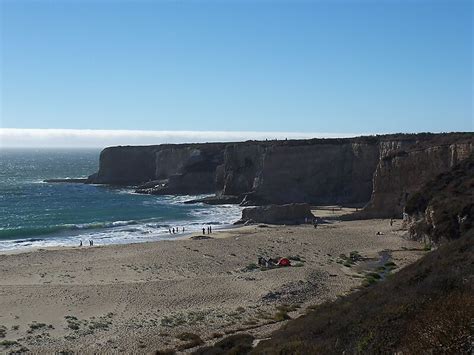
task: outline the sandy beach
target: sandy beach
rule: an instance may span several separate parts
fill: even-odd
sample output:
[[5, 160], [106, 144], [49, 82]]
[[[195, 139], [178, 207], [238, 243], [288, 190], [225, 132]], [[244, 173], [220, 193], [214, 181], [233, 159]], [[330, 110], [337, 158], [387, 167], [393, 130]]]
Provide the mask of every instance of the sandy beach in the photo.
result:
[[[396, 220], [391, 227], [388, 219], [344, 222], [334, 221], [314, 228], [310, 225], [296, 226], [255, 225], [211, 233], [211, 239], [188, 239], [125, 245], [46, 249], [22, 253], [0, 255], [0, 353], [27, 348], [33, 352], [78, 351], [82, 353], [105, 352], [137, 352], [144, 353], [171, 348], [186, 352], [192, 351], [193, 340], [182, 336], [184, 332], [194, 333], [205, 343], [210, 344], [224, 335], [242, 331], [253, 332], [262, 338], [284, 323], [287, 315], [293, 318], [305, 312], [308, 307], [333, 299], [362, 285], [366, 270], [373, 270], [390, 260], [397, 265], [394, 272], [425, 254], [422, 245], [402, 238], [401, 221]], [[292, 266], [263, 270], [255, 266], [258, 256], [292, 258]], [[363, 260], [353, 263], [341, 256], [356, 251]], [[332, 208], [327, 213], [337, 214]], [[379, 263], [382, 250], [384, 259]]]

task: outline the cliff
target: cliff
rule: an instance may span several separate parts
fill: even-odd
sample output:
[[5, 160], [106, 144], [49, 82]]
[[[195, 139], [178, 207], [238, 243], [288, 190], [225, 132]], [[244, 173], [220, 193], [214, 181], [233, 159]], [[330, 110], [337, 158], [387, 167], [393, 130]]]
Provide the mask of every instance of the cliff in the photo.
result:
[[460, 236], [469, 230], [474, 227], [474, 152], [469, 157], [453, 167], [450, 171], [441, 174], [424, 185], [423, 188], [411, 196], [407, 203], [405, 210], [407, 215], [406, 221], [411, 237], [415, 239], [428, 239], [430, 243], [438, 245], [442, 242], [460, 238]]
[[106, 148], [101, 152], [99, 169], [98, 173], [89, 177], [89, 183], [124, 185], [143, 185], [138, 188], [139, 192], [155, 194], [185, 194], [212, 193], [216, 191], [216, 168], [223, 163], [225, 144], [211, 143], [209, 144], [188, 144], [145, 146], [123, 146]]
[[159, 146], [121, 146], [117, 147], [110, 147], [106, 148], [101, 152], [100, 157], [99, 171], [95, 174], [89, 176], [89, 182], [99, 184], [127, 185], [131, 185], [151, 180], [155, 178], [155, 153]]
[[256, 145], [227, 147], [225, 157], [225, 181], [222, 194], [249, 194], [245, 201], [247, 205], [256, 205], [266, 203], [275, 203], [280, 204], [298, 202], [305, 202], [315, 204], [344, 203], [363, 203], [369, 200], [372, 190], [372, 176], [378, 161], [378, 147], [377, 140], [364, 139], [354, 140], [342, 140], [287, 141], [265, 146]]
[[372, 217], [401, 217], [404, 207], [411, 195], [420, 189], [430, 180], [437, 175], [451, 169], [454, 165], [467, 158], [473, 150], [474, 144], [474, 134], [447, 134], [443, 135], [426, 135], [409, 137], [404, 140], [385, 140], [380, 143], [380, 158], [373, 176], [373, 190], [370, 201], [363, 211]]
[[99, 172], [89, 178], [89, 182], [128, 185], [140, 185], [136, 192], [156, 194], [186, 194], [217, 193], [212, 203], [235, 201], [246, 205], [279, 204], [301, 202], [313, 204], [368, 204], [358, 217], [385, 217], [400, 216], [409, 197], [434, 176], [447, 170], [467, 157], [473, 151], [474, 133], [452, 133], [448, 134], [404, 134], [337, 139], [322, 139], [275, 141], [252, 141], [236, 143], [224, 143], [161, 145], [141, 147], [118, 147], [106, 148], [101, 154]]

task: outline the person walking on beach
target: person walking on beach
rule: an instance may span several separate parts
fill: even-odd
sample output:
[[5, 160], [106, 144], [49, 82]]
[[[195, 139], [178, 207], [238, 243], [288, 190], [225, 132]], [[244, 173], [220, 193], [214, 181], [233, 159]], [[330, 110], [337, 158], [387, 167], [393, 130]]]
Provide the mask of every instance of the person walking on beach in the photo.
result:
[[80, 245], [78, 246], [82, 247], [83, 245], [83, 243], [81, 239], [80, 241]]
[[182, 228], [182, 232], [184, 233], [185, 232], [185, 228], [183, 226]]
[[205, 228], [203, 226], [202, 231], [203, 231], [203, 235], [207, 234], [205, 232]]
[[209, 228], [209, 232], [212, 233], [212, 227], [210, 224]]
[[172, 228], [172, 233], [175, 234], [175, 228]]

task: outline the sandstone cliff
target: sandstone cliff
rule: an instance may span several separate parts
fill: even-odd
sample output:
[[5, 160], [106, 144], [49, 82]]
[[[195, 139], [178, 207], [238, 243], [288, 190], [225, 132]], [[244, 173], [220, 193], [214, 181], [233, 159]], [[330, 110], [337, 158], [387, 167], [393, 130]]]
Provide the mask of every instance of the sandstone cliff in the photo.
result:
[[190, 144], [143, 146], [123, 146], [106, 148], [101, 152], [99, 172], [89, 177], [89, 182], [101, 184], [132, 185], [145, 184], [140, 191], [146, 193], [165, 194], [212, 193], [216, 191], [216, 168], [223, 163], [225, 144]]
[[456, 164], [469, 156], [474, 147], [474, 139], [472, 134], [458, 135], [453, 134], [440, 136], [436, 135], [409, 138], [403, 141], [388, 140], [380, 142], [380, 158], [373, 179], [373, 191], [370, 201], [364, 210], [370, 217], [400, 217], [409, 197], [435, 176], [449, 170]]
[[[342, 203], [362, 203], [369, 200], [372, 189], [372, 175], [378, 161], [378, 146], [376, 141], [371, 142], [335, 141], [314, 141], [312, 145], [305, 141], [271, 146], [265, 148], [258, 161], [258, 168], [253, 178], [252, 190], [254, 194], [249, 198], [257, 204], [266, 203], [280, 203], [305, 202], [315, 204]], [[240, 177], [240, 174], [229, 167], [230, 175]]]
[[474, 152], [469, 157], [458, 164], [448, 171], [439, 175], [432, 179], [420, 190], [410, 197], [405, 208], [406, 216], [405, 222], [407, 225], [411, 236], [415, 239], [429, 239], [430, 243], [438, 244], [443, 241], [450, 240], [458, 238], [474, 226]]
[[433, 176], [448, 170], [454, 165], [468, 156], [473, 149], [474, 133], [455, 133], [449, 134], [386, 135], [345, 139], [321, 139], [278, 141], [252, 141], [236, 143], [225, 143], [162, 145], [141, 147], [114, 147], [105, 149], [101, 154], [99, 172], [88, 179], [94, 183], [133, 185], [145, 184], [136, 191], [144, 193], [163, 194], [187, 194], [216, 193], [217, 198], [211, 199], [212, 203], [244, 200], [244, 205], [279, 204], [301, 202], [313, 204], [368, 204], [359, 217], [385, 217], [400, 216], [408, 198]]
[[99, 171], [88, 178], [91, 183], [103, 184], [126, 185], [131, 185], [152, 180], [155, 178], [155, 153], [159, 146], [120, 146], [118, 147], [110, 147], [106, 148], [101, 152], [100, 157]]

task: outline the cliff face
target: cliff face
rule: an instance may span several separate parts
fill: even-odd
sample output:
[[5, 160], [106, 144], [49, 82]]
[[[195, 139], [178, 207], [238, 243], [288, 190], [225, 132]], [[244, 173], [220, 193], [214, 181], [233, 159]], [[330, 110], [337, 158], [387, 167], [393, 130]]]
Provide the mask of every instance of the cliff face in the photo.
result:
[[401, 142], [381, 142], [380, 148], [381, 154], [380, 159], [374, 174], [373, 183], [373, 190], [371, 199], [365, 210], [371, 217], [400, 217], [409, 197], [435, 176], [451, 169], [454, 165], [468, 157], [473, 148], [473, 141], [472, 137], [464, 137], [457, 142], [437, 144], [435, 140], [422, 141], [412, 140]]
[[199, 144], [195, 145], [162, 147], [156, 152], [155, 159], [155, 179], [160, 180], [167, 179], [163, 188], [151, 190], [151, 192], [157, 194], [190, 194], [213, 193], [218, 189], [217, 185], [217, 168], [223, 164], [225, 144]]
[[148, 189], [156, 186], [149, 181], [159, 181], [160, 188], [150, 189], [146, 192], [163, 194], [210, 193], [216, 191], [216, 168], [223, 163], [225, 144], [183, 144], [181, 145], [133, 146], [110, 147], [103, 150], [100, 156], [100, 167], [98, 173], [89, 177], [89, 182], [102, 184], [135, 185], [149, 183]]
[[365, 142], [354, 142], [350, 140], [332, 141], [314, 140], [316, 141], [296, 141], [267, 144], [260, 143], [233, 145], [226, 148], [224, 167], [225, 175], [222, 195], [229, 195], [250, 194], [246, 200], [247, 204], [307, 202], [315, 204], [365, 202], [369, 200], [372, 189], [372, 175], [378, 161], [378, 145], [376, 140]]
[[266, 149], [265, 144], [253, 143], [233, 144], [226, 147], [224, 158], [224, 163], [222, 167], [223, 174], [222, 189], [222, 195], [240, 195], [254, 191], [261, 173]]
[[101, 154], [99, 172], [89, 178], [90, 182], [112, 184], [135, 185], [147, 183], [137, 191], [145, 193], [162, 194], [186, 194], [215, 193], [227, 201], [229, 196], [236, 196], [235, 201], [243, 199], [246, 205], [301, 202], [320, 204], [369, 203], [359, 217], [384, 217], [401, 216], [408, 198], [433, 176], [446, 171], [469, 155], [474, 145], [474, 134], [470, 133], [441, 134], [393, 135], [344, 139], [324, 139], [227, 143], [163, 145], [140, 147], [115, 147], [105, 149]]
[[341, 144], [323, 144], [292, 146], [274, 146], [267, 149], [264, 156], [261, 172], [255, 182], [255, 194], [258, 199], [277, 203], [304, 202], [316, 204], [367, 202], [372, 190], [372, 175], [378, 160], [378, 147], [376, 143], [353, 143], [349, 142]]
[[95, 174], [89, 177], [90, 182], [100, 184], [131, 185], [151, 180], [155, 178], [155, 153], [158, 146], [120, 146], [118, 147], [110, 147], [103, 150], [100, 155], [100, 160], [99, 171]]
[[409, 229], [410, 235], [415, 239], [421, 239], [428, 238], [431, 243], [438, 244], [443, 241], [456, 239], [474, 227], [474, 152], [469, 157], [458, 164], [448, 171], [439, 175], [432, 179], [417, 192], [410, 197], [405, 208], [407, 216], [405, 221]]

